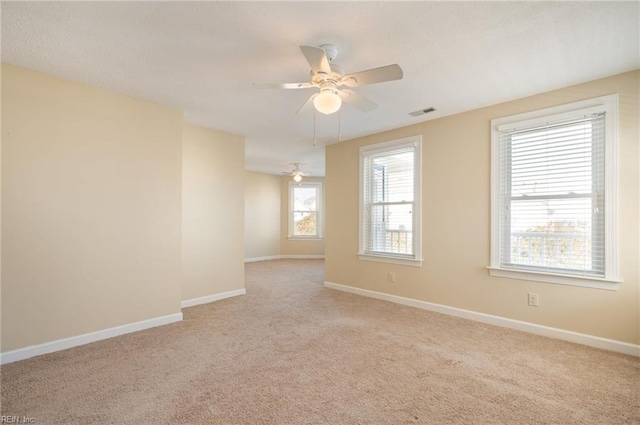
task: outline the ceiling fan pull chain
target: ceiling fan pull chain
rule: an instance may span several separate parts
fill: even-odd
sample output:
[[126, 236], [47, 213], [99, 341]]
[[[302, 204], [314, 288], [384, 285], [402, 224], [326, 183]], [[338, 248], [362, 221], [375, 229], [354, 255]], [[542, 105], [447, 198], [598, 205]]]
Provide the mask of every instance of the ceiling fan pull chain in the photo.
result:
[[341, 112], [339, 109], [338, 114], [338, 136], [337, 141], [340, 142], [342, 141], [341, 132]]
[[313, 120], [313, 143], [312, 141], [314, 148], [317, 144], [316, 131], [316, 112], [314, 109]]

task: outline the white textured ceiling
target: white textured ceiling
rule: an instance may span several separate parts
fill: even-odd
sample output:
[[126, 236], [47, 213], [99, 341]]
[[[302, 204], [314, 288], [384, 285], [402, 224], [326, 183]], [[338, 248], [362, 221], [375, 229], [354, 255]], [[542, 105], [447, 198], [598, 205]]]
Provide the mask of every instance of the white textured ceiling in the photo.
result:
[[[355, 89], [380, 105], [372, 112], [364, 113], [344, 104], [341, 115], [342, 140], [480, 107], [640, 68], [640, 2], [205, 2], [2, 2], [2, 61], [179, 108], [188, 122], [246, 136], [246, 169], [277, 174], [293, 168], [289, 163], [302, 162], [301, 169], [324, 176], [324, 144], [335, 143], [338, 131], [337, 114], [317, 117], [318, 148], [312, 146], [313, 112], [296, 112], [313, 90], [252, 90], [252, 82], [307, 82], [310, 70], [298, 46], [332, 43], [341, 49], [336, 61], [349, 73], [398, 62], [404, 71], [404, 79]], [[408, 112], [433, 106], [437, 112], [414, 119]]]

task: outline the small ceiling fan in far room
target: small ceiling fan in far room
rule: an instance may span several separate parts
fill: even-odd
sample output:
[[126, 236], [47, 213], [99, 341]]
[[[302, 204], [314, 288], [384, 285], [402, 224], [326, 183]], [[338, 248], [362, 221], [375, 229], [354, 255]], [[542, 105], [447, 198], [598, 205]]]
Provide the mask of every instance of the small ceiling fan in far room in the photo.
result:
[[305, 172], [301, 170], [300, 171], [299, 165], [300, 167], [300, 163], [291, 163], [296, 167], [290, 172], [283, 172], [283, 174], [292, 176], [294, 181], [298, 184], [302, 179], [302, 177], [305, 177], [310, 175], [310, 173]]
[[297, 89], [318, 88], [318, 92], [310, 96], [298, 111], [302, 110], [306, 105], [312, 102], [317, 111], [326, 114], [331, 114], [339, 110], [343, 101], [365, 112], [375, 109], [377, 104], [364, 96], [350, 89], [364, 85], [403, 79], [403, 71], [399, 65], [394, 64], [349, 74], [345, 74], [341, 67], [333, 62], [338, 53], [338, 47], [328, 44], [324, 44], [319, 47], [311, 46], [299, 46], [311, 68], [311, 75], [310, 82], [294, 83], [254, 83], [252, 87], [260, 89]]

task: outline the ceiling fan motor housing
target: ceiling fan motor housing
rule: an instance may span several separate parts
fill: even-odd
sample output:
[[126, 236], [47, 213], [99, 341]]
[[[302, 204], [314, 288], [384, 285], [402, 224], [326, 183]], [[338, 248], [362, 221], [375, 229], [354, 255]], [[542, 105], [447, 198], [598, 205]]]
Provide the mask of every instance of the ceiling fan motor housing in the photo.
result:
[[332, 82], [336, 83], [340, 81], [343, 77], [343, 72], [342, 68], [334, 64], [330, 64], [332, 72], [330, 73], [326, 73], [321, 71], [317, 73], [311, 72], [311, 80], [312, 84], [320, 86], [324, 82]]

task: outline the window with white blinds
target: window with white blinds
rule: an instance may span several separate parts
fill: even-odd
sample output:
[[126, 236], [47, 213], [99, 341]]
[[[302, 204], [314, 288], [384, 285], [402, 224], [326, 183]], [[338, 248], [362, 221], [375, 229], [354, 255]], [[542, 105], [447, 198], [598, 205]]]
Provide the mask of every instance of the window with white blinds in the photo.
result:
[[575, 104], [575, 109], [565, 112], [544, 115], [531, 119], [521, 116], [515, 121], [494, 123], [493, 152], [494, 184], [493, 226], [492, 268], [597, 280], [615, 280], [615, 213], [614, 158], [609, 158], [615, 151], [611, 145], [615, 143], [611, 127], [617, 121], [610, 115], [615, 114], [614, 99], [600, 100], [599, 104], [585, 108]]
[[360, 255], [362, 259], [378, 259], [382, 257], [400, 262], [404, 261], [414, 266], [416, 261], [421, 261], [420, 212], [420, 154], [421, 140], [419, 136], [405, 139], [361, 147], [361, 205], [360, 228]]

